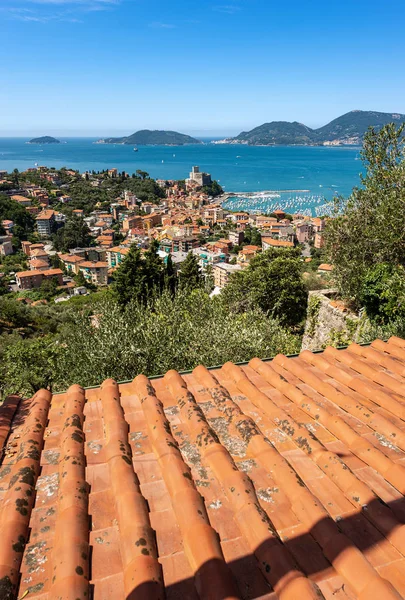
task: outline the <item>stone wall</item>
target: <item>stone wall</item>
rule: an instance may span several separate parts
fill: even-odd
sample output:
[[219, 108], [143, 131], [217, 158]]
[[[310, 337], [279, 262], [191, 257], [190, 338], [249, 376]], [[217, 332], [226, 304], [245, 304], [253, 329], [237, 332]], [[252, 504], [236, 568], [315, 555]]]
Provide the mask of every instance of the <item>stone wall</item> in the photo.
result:
[[327, 290], [318, 290], [309, 292], [306, 325], [302, 343], [302, 349], [315, 350], [323, 349], [329, 345], [336, 347], [346, 345], [354, 341], [358, 341], [364, 324], [364, 320], [361, 316], [351, 312], [345, 307], [344, 303], [336, 299], [336, 290], [329, 289]]

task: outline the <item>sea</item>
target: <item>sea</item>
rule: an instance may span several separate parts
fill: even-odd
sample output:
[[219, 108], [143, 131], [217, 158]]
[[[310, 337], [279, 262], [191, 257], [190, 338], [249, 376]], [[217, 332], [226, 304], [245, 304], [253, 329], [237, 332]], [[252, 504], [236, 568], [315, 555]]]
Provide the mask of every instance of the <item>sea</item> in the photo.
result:
[[59, 168], [64, 166], [82, 171], [114, 168], [131, 174], [139, 169], [148, 172], [151, 177], [159, 179], [187, 179], [192, 166], [199, 166], [201, 171], [208, 172], [219, 182], [226, 192], [236, 193], [223, 204], [227, 209], [267, 212], [280, 208], [287, 211], [314, 215], [327, 214], [334, 195], [349, 196], [354, 186], [360, 186], [360, 174], [362, 170], [359, 147], [254, 146], [213, 144], [212, 139], [204, 138], [202, 145], [172, 146], [139, 146], [136, 153], [133, 146], [102, 144], [95, 144], [96, 138], [58, 138], [63, 143], [39, 146], [27, 144], [28, 138], [0, 138], [0, 170], [11, 171], [16, 168], [22, 170], [39, 165]]

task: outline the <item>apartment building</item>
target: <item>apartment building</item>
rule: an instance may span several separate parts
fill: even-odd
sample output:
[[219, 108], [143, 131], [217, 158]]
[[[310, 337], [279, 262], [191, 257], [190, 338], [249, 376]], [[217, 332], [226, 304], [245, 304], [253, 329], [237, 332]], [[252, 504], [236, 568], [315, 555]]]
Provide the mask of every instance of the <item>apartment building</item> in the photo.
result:
[[55, 211], [48, 209], [50, 210], [45, 210], [40, 213], [36, 218], [37, 229], [39, 237], [49, 237], [53, 231], [54, 226], [55, 222]]
[[34, 270], [24, 271], [16, 273], [16, 278], [17, 286], [22, 290], [32, 289], [35, 288], [39, 288], [43, 282], [43, 281], [54, 277], [57, 281], [58, 285], [63, 285], [63, 273], [61, 269]]
[[108, 281], [108, 263], [100, 261], [94, 262], [88, 261], [84, 261], [78, 265], [79, 271], [82, 272], [86, 280], [90, 283], [97, 285], [106, 285]]
[[235, 265], [223, 262], [219, 262], [213, 266], [214, 286], [222, 289], [226, 286], [229, 281], [230, 276], [236, 272], [240, 271], [242, 267], [237, 264]]

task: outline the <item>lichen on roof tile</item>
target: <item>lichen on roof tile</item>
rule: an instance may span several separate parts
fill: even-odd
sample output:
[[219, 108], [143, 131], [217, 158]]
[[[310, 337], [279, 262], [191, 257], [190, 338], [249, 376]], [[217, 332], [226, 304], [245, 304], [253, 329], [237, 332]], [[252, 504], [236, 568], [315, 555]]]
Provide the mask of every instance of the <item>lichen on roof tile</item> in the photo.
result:
[[394, 337], [387, 342], [376, 340], [369, 346], [353, 344], [343, 351], [329, 348], [317, 355], [304, 350], [296, 359], [280, 355], [270, 362], [255, 358], [242, 368], [231, 363], [210, 371], [201, 365], [184, 377], [174, 371], [152, 381], [140, 374], [130, 385], [107, 380], [98, 388], [86, 391], [75, 385], [56, 397], [43, 389], [30, 399], [8, 398], [0, 407], [0, 600], [14, 600], [24, 597], [41, 600], [131, 599], [198, 598], [214, 600], [259, 598], [349, 600], [391, 599], [405, 597], [405, 341]]

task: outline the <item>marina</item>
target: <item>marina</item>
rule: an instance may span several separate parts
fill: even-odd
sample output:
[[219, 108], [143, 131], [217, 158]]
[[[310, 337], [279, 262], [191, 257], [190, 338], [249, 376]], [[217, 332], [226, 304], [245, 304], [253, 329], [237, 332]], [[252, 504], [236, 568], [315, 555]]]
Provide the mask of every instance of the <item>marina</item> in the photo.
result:
[[305, 216], [325, 216], [331, 213], [333, 203], [327, 200], [324, 195], [313, 194], [308, 190], [270, 190], [262, 192], [232, 193], [224, 194], [222, 204], [224, 209], [232, 211], [245, 211], [251, 213], [269, 214], [277, 210], [282, 210], [287, 213], [292, 214], [298, 213]]

